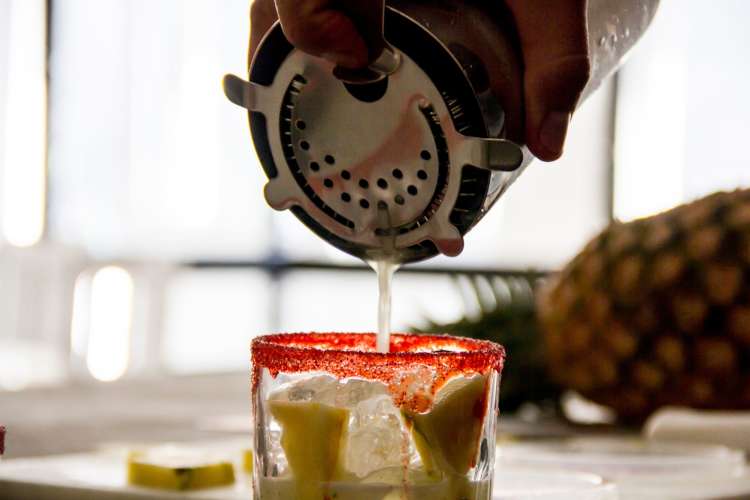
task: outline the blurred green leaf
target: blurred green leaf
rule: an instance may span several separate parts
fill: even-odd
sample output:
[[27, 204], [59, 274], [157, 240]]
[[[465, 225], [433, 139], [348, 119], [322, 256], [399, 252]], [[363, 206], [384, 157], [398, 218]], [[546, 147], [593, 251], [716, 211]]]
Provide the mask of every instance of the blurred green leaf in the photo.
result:
[[[500, 397], [500, 406], [503, 411], [514, 411], [523, 403], [555, 404], [561, 392], [559, 387], [552, 383], [547, 374], [544, 353], [543, 337], [537, 323], [535, 303], [534, 282], [524, 277], [503, 277], [487, 275], [473, 275], [468, 277], [468, 287], [479, 312], [477, 317], [465, 317], [453, 323], [439, 323], [428, 320], [422, 327], [412, 329], [416, 331], [445, 332], [454, 335], [493, 341], [505, 347], [507, 356], [502, 378]], [[462, 286], [457, 278], [455, 286]]]

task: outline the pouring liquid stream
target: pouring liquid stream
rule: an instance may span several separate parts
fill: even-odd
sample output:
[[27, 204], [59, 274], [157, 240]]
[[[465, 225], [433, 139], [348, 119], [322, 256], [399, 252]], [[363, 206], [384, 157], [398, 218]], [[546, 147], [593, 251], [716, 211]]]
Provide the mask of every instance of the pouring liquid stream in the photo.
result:
[[381, 235], [382, 248], [379, 254], [366, 262], [375, 270], [378, 280], [378, 291], [379, 295], [378, 306], [378, 330], [376, 347], [378, 352], [389, 353], [391, 326], [392, 286], [393, 276], [400, 264], [396, 257], [395, 244], [396, 230], [392, 227], [390, 214], [387, 205], [381, 202], [378, 206], [378, 219]]
[[391, 327], [392, 285], [392, 278], [399, 265], [387, 260], [379, 260], [374, 263], [378, 281], [379, 298], [378, 305], [378, 324], [377, 347], [378, 352], [387, 353], [389, 350]]

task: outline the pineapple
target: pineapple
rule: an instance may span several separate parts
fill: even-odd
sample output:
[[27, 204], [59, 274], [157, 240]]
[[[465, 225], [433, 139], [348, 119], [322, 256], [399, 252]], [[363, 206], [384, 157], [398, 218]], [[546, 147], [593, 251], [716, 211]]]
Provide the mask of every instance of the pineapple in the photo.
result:
[[640, 422], [661, 405], [682, 405], [709, 409], [750, 408], [750, 227], [750, 190], [739, 190], [731, 193], [721, 192], [651, 217], [627, 223], [615, 223], [595, 238], [548, 284], [538, 301], [538, 312], [544, 333], [547, 363], [553, 380], [615, 410], [623, 421]]

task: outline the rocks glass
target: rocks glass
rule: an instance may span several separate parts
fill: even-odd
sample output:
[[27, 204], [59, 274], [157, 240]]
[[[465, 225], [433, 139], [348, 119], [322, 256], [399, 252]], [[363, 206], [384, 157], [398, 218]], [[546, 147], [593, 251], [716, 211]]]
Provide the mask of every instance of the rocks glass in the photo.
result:
[[392, 334], [389, 353], [377, 353], [375, 334], [306, 333], [269, 335], [256, 338], [252, 345], [253, 373], [252, 398], [255, 427], [254, 495], [256, 500], [487, 500], [491, 499], [499, 385], [504, 359], [504, 348], [491, 342], [446, 336]]

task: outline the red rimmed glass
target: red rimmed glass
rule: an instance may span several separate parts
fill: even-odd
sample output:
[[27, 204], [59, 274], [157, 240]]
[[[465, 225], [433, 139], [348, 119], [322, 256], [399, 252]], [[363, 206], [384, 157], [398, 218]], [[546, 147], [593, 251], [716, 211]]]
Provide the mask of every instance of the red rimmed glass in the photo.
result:
[[271, 335], [255, 338], [252, 347], [253, 369], [253, 410], [255, 421], [255, 453], [254, 482], [255, 499], [344, 500], [487, 500], [491, 498], [499, 383], [505, 355], [502, 347], [492, 342], [438, 335], [391, 335], [390, 353], [377, 353], [375, 334], [308, 333]]

